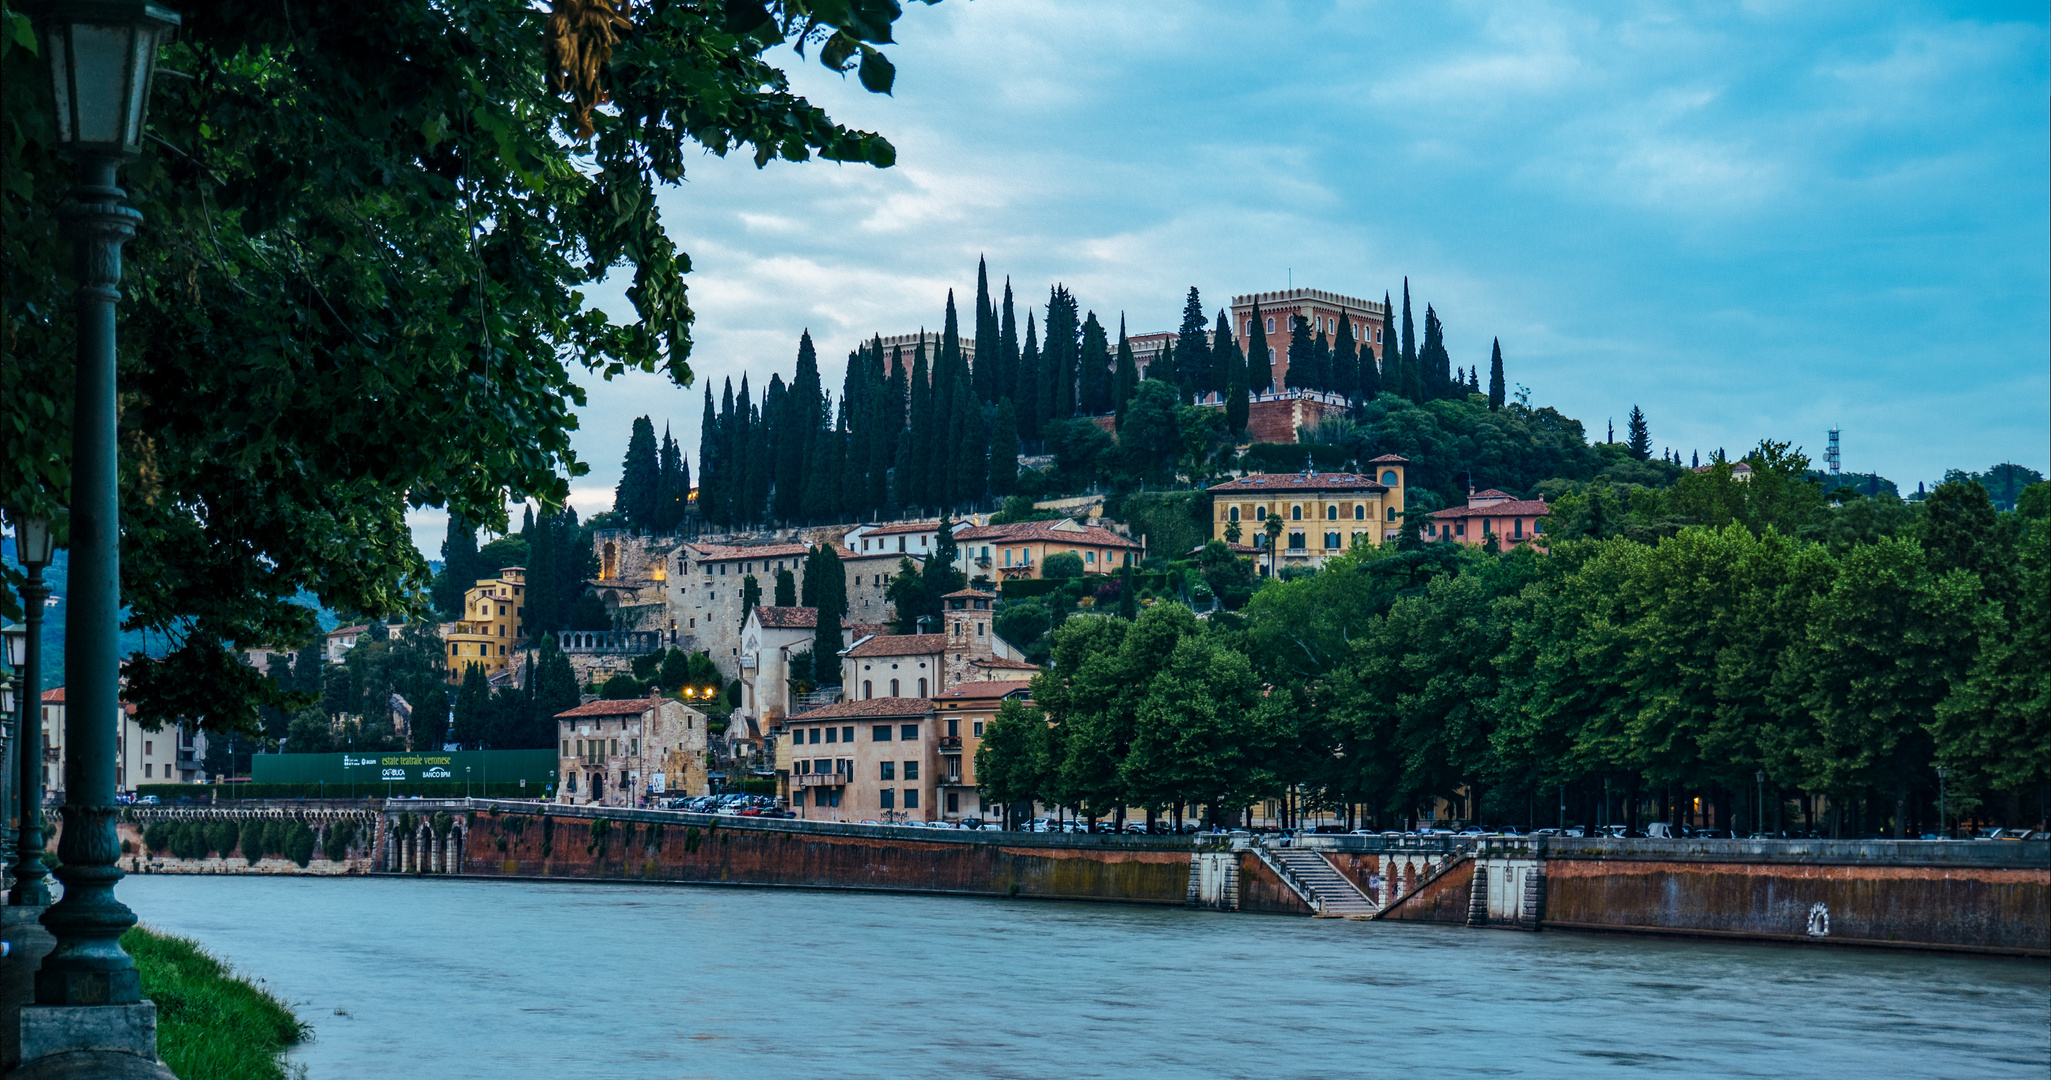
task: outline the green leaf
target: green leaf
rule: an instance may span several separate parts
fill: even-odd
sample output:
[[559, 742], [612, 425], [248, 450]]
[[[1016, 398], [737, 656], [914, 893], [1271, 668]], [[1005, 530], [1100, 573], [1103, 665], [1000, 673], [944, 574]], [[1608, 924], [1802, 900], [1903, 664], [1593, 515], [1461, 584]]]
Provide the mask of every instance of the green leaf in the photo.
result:
[[895, 73], [894, 66], [881, 52], [865, 44], [861, 46], [862, 59], [860, 63], [859, 78], [864, 88], [874, 93], [891, 94]]

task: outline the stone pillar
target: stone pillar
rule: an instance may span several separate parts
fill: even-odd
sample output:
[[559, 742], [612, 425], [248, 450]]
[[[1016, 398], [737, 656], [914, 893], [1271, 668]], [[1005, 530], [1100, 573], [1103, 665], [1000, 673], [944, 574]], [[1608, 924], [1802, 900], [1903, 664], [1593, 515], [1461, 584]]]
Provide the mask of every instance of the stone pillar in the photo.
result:
[[1533, 930], [1539, 929], [1544, 917], [1545, 901], [1545, 880], [1542, 860], [1537, 860], [1526, 872], [1520, 914], [1520, 923], [1526, 928]]
[[1489, 866], [1485, 861], [1476, 859], [1470, 891], [1470, 900], [1467, 921], [1468, 926], [1486, 926], [1489, 918], [1488, 900]]

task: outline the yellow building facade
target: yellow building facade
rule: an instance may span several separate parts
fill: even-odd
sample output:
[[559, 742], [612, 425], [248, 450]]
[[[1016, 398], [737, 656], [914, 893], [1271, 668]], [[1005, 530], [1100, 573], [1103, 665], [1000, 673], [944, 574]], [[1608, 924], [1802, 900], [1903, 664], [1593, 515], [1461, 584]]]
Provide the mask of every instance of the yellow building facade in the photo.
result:
[[[1252, 474], [1208, 488], [1212, 501], [1212, 538], [1228, 542], [1236, 530], [1239, 542], [1259, 548], [1258, 568], [1265, 573], [1290, 566], [1317, 567], [1360, 542], [1376, 543], [1396, 537], [1403, 525], [1407, 460], [1395, 455], [1385, 455], [1370, 462], [1369, 469], [1361, 473]], [[1280, 533], [1273, 537], [1274, 550], [1270, 553], [1270, 520], [1280, 522]]]
[[521, 638], [524, 621], [524, 567], [506, 567], [493, 578], [478, 579], [474, 587], [466, 591], [463, 618], [443, 626], [443, 637], [448, 646], [447, 677], [450, 683], [460, 683], [472, 667], [482, 668], [487, 677], [502, 671], [508, 666]]

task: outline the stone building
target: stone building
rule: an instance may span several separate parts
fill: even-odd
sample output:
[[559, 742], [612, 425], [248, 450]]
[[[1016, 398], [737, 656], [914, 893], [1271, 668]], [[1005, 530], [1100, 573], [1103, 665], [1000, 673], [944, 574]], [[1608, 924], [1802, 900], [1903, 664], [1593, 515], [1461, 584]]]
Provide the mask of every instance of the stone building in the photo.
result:
[[992, 581], [1039, 577], [1046, 558], [1059, 553], [1074, 553], [1082, 560], [1085, 573], [1108, 574], [1140, 560], [1141, 545], [1104, 527], [1080, 524], [1070, 518], [1057, 521], [1036, 521], [999, 525], [973, 526], [955, 531], [960, 569], [970, 581], [980, 578]]
[[1434, 512], [1425, 528], [1425, 539], [1481, 546], [1493, 534], [1501, 548], [1527, 544], [1543, 550], [1542, 521], [1552, 510], [1543, 500], [1519, 500], [1501, 490], [1489, 489], [1479, 492], [1470, 491], [1465, 505]]
[[866, 554], [836, 547], [841, 559], [846, 585], [847, 612], [843, 619], [844, 625], [869, 624], [879, 625], [895, 620], [895, 610], [886, 595], [894, 578], [900, 571], [902, 560], [909, 558], [916, 568], [924, 568], [924, 556], [879, 551]]
[[939, 816], [935, 799], [940, 753], [932, 700], [919, 697], [884, 697], [840, 702], [797, 714], [787, 720], [787, 738], [778, 742], [777, 768], [788, 775], [790, 807], [801, 819], [835, 821], [930, 821]]
[[[1379, 543], [1400, 533], [1404, 511], [1404, 472], [1407, 461], [1394, 455], [1384, 455], [1370, 463], [1374, 474], [1343, 473], [1252, 474], [1211, 487], [1213, 539], [1228, 540], [1236, 525], [1241, 541], [1255, 545], [1272, 558], [1259, 561], [1262, 573], [1290, 566], [1318, 567], [1360, 542]], [[1279, 517], [1283, 529], [1274, 552], [1268, 553], [1267, 522]]]
[[1312, 335], [1324, 335], [1329, 342], [1335, 340], [1340, 320], [1351, 321], [1355, 342], [1371, 346], [1378, 358], [1382, 353], [1389, 312], [1383, 303], [1315, 289], [1291, 288], [1283, 290], [1233, 296], [1230, 315], [1240, 349], [1251, 348], [1254, 305], [1260, 308], [1275, 390], [1287, 388], [1288, 350], [1292, 326], [1292, 317], [1308, 321]]
[[647, 805], [650, 798], [708, 794], [709, 784], [706, 761], [708, 743], [706, 715], [675, 700], [655, 697], [644, 699], [594, 701], [557, 714], [559, 737], [558, 801], [576, 805], [595, 804], [626, 807]]
[[443, 626], [443, 637], [448, 647], [448, 682], [460, 683], [470, 668], [482, 668], [487, 676], [497, 675], [507, 668], [522, 639], [524, 615], [524, 567], [506, 567], [494, 577], [478, 579], [473, 587], [466, 591], [462, 618]]

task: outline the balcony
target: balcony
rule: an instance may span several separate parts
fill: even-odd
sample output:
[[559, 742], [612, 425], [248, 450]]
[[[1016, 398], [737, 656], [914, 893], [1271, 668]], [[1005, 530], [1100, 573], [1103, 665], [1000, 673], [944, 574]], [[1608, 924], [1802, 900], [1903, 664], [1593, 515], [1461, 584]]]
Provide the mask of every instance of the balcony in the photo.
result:
[[942, 751], [951, 751], [960, 752], [963, 744], [960, 736], [941, 736], [938, 741], [938, 748]]
[[849, 782], [849, 774], [841, 773], [811, 773], [807, 774], [793, 774], [790, 778], [794, 787], [802, 788], [823, 787], [843, 787]]

